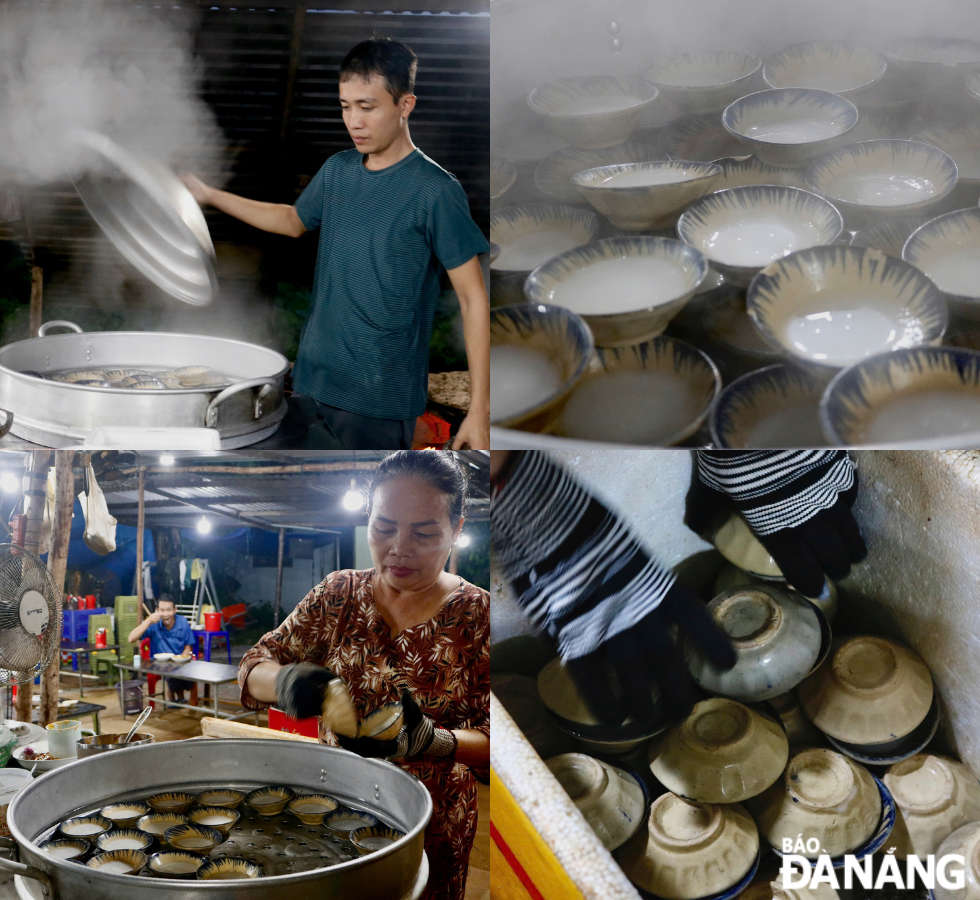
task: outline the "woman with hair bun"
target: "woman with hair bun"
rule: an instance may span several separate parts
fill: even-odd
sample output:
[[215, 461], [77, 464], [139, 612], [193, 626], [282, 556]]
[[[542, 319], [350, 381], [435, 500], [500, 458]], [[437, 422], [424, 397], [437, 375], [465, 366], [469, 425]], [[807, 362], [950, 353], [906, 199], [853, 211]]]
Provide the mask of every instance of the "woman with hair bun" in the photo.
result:
[[390, 702], [402, 701], [405, 723], [397, 737], [388, 741], [337, 736], [320, 721], [320, 741], [344, 747], [362, 756], [391, 759], [423, 782], [432, 796], [434, 810], [424, 838], [430, 873], [424, 900], [462, 900], [477, 818], [477, 783], [489, 767], [489, 594], [444, 569], [462, 528], [467, 485], [465, 473], [450, 451], [399, 451], [386, 457], [375, 471], [368, 494], [368, 541], [374, 568], [334, 572], [308, 594], [278, 628], [264, 636], [240, 661], [239, 676], [243, 705], [250, 710], [274, 704], [296, 719], [320, 715], [325, 688], [337, 676], [347, 684], [359, 719]]

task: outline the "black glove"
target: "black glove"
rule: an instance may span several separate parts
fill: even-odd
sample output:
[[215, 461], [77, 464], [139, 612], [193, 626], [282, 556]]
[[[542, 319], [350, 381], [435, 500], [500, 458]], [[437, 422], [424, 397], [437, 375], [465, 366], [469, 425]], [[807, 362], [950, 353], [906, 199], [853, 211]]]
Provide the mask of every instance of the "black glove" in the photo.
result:
[[337, 735], [340, 746], [363, 757], [393, 759], [412, 758], [424, 755], [435, 756], [448, 756], [456, 751], [456, 739], [450, 731], [436, 727], [431, 719], [424, 714], [408, 690], [402, 692], [403, 724], [397, 736], [389, 741], [365, 737], [353, 738]]
[[779, 566], [788, 583], [804, 595], [813, 597], [821, 595], [825, 577], [835, 580], [846, 577], [853, 564], [865, 559], [867, 549], [851, 511], [858, 489], [857, 474], [845, 450], [773, 451], [737, 451], [699, 450], [687, 499], [687, 523], [696, 533], [709, 537], [724, 518], [737, 509]]
[[320, 716], [324, 697], [324, 691], [328, 683], [338, 676], [324, 667], [308, 663], [297, 663], [283, 666], [277, 674], [275, 686], [278, 706], [288, 716], [295, 719], [302, 719], [315, 716]]
[[[618, 725], [629, 715], [641, 722], [655, 716], [650, 692], [651, 680], [658, 680], [667, 711], [673, 718], [685, 714], [695, 700], [695, 688], [680, 653], [670, 635], [670, 627], [676, 623], [719, 669], [731, 668], [736, 659], [733, 649], [701, 604], [687, 593], [669, 570], [650, 558], [626, 523], [580, 485], [564, 468], [540, 452], [511, 453], [506, 479], [498, 481], [491, 512], [494, 549], [527, 615], [556, 640], [568, 671], [593, 714], [602, 721]], [[615, 672], [622, 688], [619, 698], [614, 694], [609, 671]]]

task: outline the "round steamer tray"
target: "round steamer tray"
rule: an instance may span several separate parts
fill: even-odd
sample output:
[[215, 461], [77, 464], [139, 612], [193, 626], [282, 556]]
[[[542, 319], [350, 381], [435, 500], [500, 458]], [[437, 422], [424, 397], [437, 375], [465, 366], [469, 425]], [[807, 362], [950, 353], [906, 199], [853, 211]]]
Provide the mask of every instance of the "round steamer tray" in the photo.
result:
[[[895, 825], [897, 809], [895, 801], [890, 792], [881, 780], [872, 773], [870, 773], [878, 788], [882, 804], [882, 811], [877, 828], [865, 844], [844, 856], [832, 858], [831, 863], [834, 868], [843, 868], [845, 861], [845, 856], [853, 856], [858, 860], [875, 853], [882, 848], [890, 835]], [[781, 858], [791, 854], [785, 854], [773, 846], [771, 851]]]

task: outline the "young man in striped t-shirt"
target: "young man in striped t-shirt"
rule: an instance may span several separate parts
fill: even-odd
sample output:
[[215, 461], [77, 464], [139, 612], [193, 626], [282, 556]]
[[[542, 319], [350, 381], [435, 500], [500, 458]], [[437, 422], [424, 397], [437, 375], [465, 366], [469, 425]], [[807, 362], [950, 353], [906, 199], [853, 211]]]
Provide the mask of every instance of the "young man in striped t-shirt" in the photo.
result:
[[459, 182], [413, 145], [407, 120], [415, 105], [414, 87], [417, 59], [409, 47], [393, 40], [368, 40], [354, 47], [341, 64], [339, 94], [345, 124], [356, 148], [334, 154], [321, 167], [294, 206], [255, 201], [209, 187], [193, 176], [183, 176], [194, 197], [263, 230], [296, 237], [311, 229], [320, 231], [310, 314], [301, 337], [293, 377], [296, 391], [313, 399], [324, 425], [346, 449], [410, 449], [417, 416], [424, 412], [427, 395], [429, 341], [440, 284], [440, 268], [444, 266], [460, 303], [470, 375], [471, 406], [452, 446], [489, 450], [489, 304], [477, 254], [490, 250], [487, 241], [469, 215], [467, 199]]

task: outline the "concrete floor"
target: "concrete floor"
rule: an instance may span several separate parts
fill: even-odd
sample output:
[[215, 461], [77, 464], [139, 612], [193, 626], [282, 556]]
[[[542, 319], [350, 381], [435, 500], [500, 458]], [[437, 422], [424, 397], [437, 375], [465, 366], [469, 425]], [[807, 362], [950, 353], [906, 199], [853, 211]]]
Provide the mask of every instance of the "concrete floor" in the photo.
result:
[[[490, 821], [489, 788], [480, 785], [480, 816], [478, 830], [471, 856], [466, 900], [490, 900], [490, 844], [489, 825]], [[141, 729], [154, 735], [157, 742], [179, 740], [201, 735], [200, 718], [210, 713], [179, 709], [163, 710], [160, 703]], [[121, 714], [117, 693], [114, 689], [86, 687], [84, 700], [106, 706], [106, 711], [100, 714], [100, 729], [102, 733], [127, 732], [135, 719], [131, 715], [124, 720]], [[17, 900], [18, 896], [13, 885], [13, 877], [0, 872], [0, 900]], [[221, 686], [219, 700], [227, 700], [237, 706], [238, 690], [236, 685]], [[73, 687], [75, 679], [71, 679], [60, 692], [62, 699], [79, 698], [78, 689]], [[260, 725], [267, 726], [267, 715], [263, 712], [258, 720]], [[233, 662], [240, 658], [241, 651], [236, 655], [233, 647]], [[83, 727], [88, 727], [89, 719], [85, 719]], [[254, 719], [244, 720], [252, 725]], [[163, 689], [158, 685], [158, 693]]]

